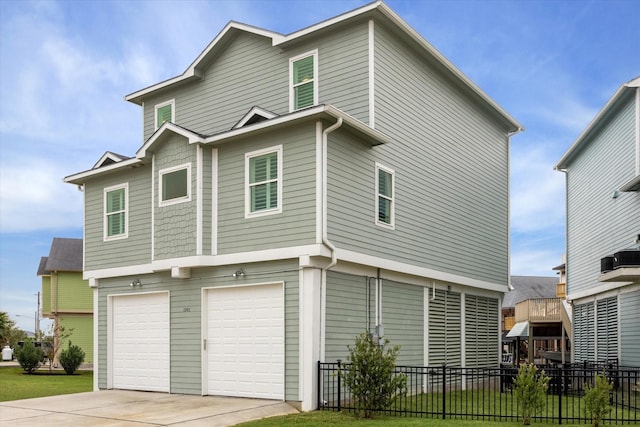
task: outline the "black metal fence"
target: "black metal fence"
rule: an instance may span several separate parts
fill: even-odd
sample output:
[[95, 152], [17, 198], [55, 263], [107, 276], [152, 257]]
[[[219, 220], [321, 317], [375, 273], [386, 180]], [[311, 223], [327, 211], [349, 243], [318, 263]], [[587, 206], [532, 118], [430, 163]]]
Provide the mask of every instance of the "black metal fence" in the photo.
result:
[[[457, 419], [509, 421], [517, 420], [520, 414], [519, 403], [513, 393], [513, 384], [518, 372], [517, 367], [473, 368], [450, 367], [444, 366], [434, 367], [396, 366], [395, 375], [407, 375], [407, 392], [395, 398], [391, 406], [380, 413], [387, 415]], [[614, 387], [609, 396], [613, 411], [603, 420], [608, 424], [640, 424], [640, 368], [618, 366], [616, 362], [568, 364], [562, 366], [538, 366], [550, 377], [545, 409], [533, 419], [539, 422], [570, 423], [589, 423], [585, 409], [584, 395], [586, 386], [594, 384], [595, 375], [604, 373]], [[354, 411], [353, 400], [350, 390], [345, 386], [343, 378], [338, 374], [339, 370], [349, 369], [351, 365], [338, 362], [332, 363], [318, 363], [318, 408], [322, 410]]]

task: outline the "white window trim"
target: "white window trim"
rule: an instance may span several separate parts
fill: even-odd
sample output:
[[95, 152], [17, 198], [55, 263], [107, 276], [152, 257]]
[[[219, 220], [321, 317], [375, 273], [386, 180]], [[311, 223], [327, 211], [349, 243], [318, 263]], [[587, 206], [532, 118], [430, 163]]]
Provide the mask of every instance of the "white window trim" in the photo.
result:
[[[375, 165], [375, 207], [374, 211], [375, 215], [375, 223], [376, 225], [390, 229], [395, 229], [395, 208], [396, 202], [395, 181], [395, 171], [387, 167], [376, 162]], [[379, 220], [379, 209], [378, 198], [380, 197], [380, 193], [378, 192], [379, 186], [379, 171], [382, 170], [388, 173], [392, 176], [392, 185], [391, 192], [392, 190], [391, 205], [391, 210], [390, 214], [391, 216], [390, 223], [386, 223]]]
[[[191, 201], [192, 196], [191, 187], [191, 162], [159, 170], [158, 175], [158, 202], [160, 207], [168, 206]], [[163, 192], [163, 175], [174, 172], [184, 169], [188, 170], [187, 171], [187, 195], [183, 197], [171, 199], [166, 201], [164, 201], [162, 196]]]
[[318, 50], [314, 48], [314, 50], [298, 55], [289, 59], [289, 87], [290, 97], [289, 95], [290, 106], [289, 108], [290, 112], [297, 111], [295, 108], [295, 94], [293, 82], [293, 64], [297, 61], [313, 55], [314, 61], [314, 76], [313, 80], [314, 88], [314, 95], [313, 106], [318, 104], [318, 62]]
[[[262, 216], [282, 213], [282, 200], [283, 178], [283, 152], [282, 145], [279, 145], [259, 150], [245, 153], [245, 219]], [[277, 184], [277, 189], [278, 193], [277, 200], [277, 207], [275, 208], [252, 212], [251, 211], [250, 171], [250, 159], [252, 158], [272, 153], [277, 152], [277, 165], [278, 169]]]
[[157, 104], [155, 104], [154, 109], [154, 125], [155, 123], [154, 129], [158, 129], [159, 128], [161, 124], [158, 123], [158, 109], [159, 109], [167, 105], [171, 105], [171, 122], [175, 124], [175, 99], [170, 99], [170, 100]]
[[[129, 225], [128, 225], [129, 203], [128, 205], [129, 194], [128, 183], [125, 183], [103, 188], [103, 242], [125, 239], [128, 238]], [[124, 221], [125, 233], [112, 236], [108, 235], [107, 203], [107, 193], [122, 189], [124, 189], [125, 194], [124, 201]]]

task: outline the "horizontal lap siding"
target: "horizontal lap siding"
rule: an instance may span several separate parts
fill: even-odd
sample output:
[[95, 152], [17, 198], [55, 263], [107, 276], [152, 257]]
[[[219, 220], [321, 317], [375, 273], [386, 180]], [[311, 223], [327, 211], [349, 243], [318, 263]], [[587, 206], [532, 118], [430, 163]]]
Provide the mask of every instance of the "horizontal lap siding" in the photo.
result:
[[[106, 174], [88, 181], [84, 186], [85, 202], [85, 234], [84, 239], [85, 251], [84, 255], [85, 271], [107, 268], [128, 266], [149, 263], [151, 259], [151, 166], [146, 165], [132, 169], [124, 169], [112, 174]], [[129, 199], [128, 238], [104, 242], [103, 237], [104, 205], [104, 188], [127, 183], [129, 187]]]
[[[186, 138], [176, 135], [171, 135], [167, 141], [159, 144], [154, 153], [155, 181], [154, 190], [155, 194], [154, 205], [155, 214], [154, 219], [154, 259], [164, 259], [196, 255], [196, 220], [197, 198], [196, 188], [197, 178], [196, 145], [189, 145]], [[159, 206], [160, 198], [159, 193], [160, 177], [159, 173], [163, 169], [178, 166], [186, 164], [191, 164], [191, 180], [190, 184], [191, 201], [164, 206]]]
[[[275, 135], [269, 134], [237, 141], [220, 147], [219, 151], [218, 254], [224, 254], [311, 244], [315, 242], [315, 190], [315, 124], [308, 122], [307, 124], [289, 128]], [[282, 213], [255, 217], [245, 219], [245, 153], [274, 146], [283, 145], [283, 206]]]
[[423, 287], [384, 280], [382, 284], [382, 322], [384, 326], [384, 336], [390, 340], [390, 345], [401, 345], [397, 363], [401, 365], [421, 366], [424, 362], [424, 291]]
[[236, 37], [204, 70], [204, 76], [202, 80], [170, 90], [164, 91], [145, 100], [144, 113], [144, 139], [148, 139], [154, 131], [154, 105], [170, 99], [175, 99], [175, 121], [182, 126], [203, 134], [212, 134], [231, 129], [253, 106], [258, 106], [279, 114], [288, 113], [288, 86], [289, 72], [288, 55], [283, 55], [281, 49], [272, 47], [270, 38], [244, 33]]
[[[465, 97], [426, 63], [415, 59], [405, 45], [399, 43], [380, 26], [376, 26], [376, 129], [392, 136], [391, 144], [367, 149], [355, 144], [348, 145], [332, 137], [329, 150], [330, 168], [330, 199], [340, 199], [329, 205], [330, 236], [338, 246], [360, 252], [496, 283], [507, 284], [508, 152], [506, 130], [478, 111], [474, 103]], [[395, 170], [396, 209], [395, 231], [375, 226], [374, 161]]]
[[82, 272], [59, 272], [57, 275], [57, 311], [64, 312], [64, 311], [81, 312], [91, 312], [93, 309], [93, 291], [88, 285], [88, 281], [82, 279]]
[[331, 104], [359, 120], [369, 123], [369, 101], [368, 92], [369, 88], [368, 61], [368, 25], [366, 20], [358, 23], [350, 24], [348, 28], [344, 28], [325, 35], [317, 44], [307, 43], [308, 49], [318, 48], [318, 59], [319, 71], [318, 82], [320, 104]]
[[83, 363], [88, 364], [93, 363], [93, 314], [64, 314], [59, 317], [61, 326], [65, 328], [65, 333], [70, 333], [70, 337], [64, 340], [60, 350], [63, 351], [68, 349], [69, 343], [78, 346], [84, 351], [85, 355]]
[[[277, 262], [192, 270], [191, 279], [171, 279], [167, 273], [142, 276], [138, 277], [143, 284], [142, 292], [170, 290], [170, 307], [171, 329], [170, 339], [171, 393], [201, 394], [201, 361], [202, 343], [201, 338], [202, 288], [243, 284], [266, 283], [273, 281], [285, 281], [285, 399], [290, 400], [298, 400], [299, 368], [299, 297], [297, 261], [279, 261]], [[127, 279], [100, 280], [99, 307], [99, 388], [107, 388], [107, 296], [113, 294], [128, 294], [141, 292], [131, 288]], [[232, 273], [242, 267], [247, 275], [240, 279], [232, 277]]]
[[[338, 358], [346, 363], [349, 355], [348, 346], [353, 347], [357, 336], [366, 330], [367, 324], [366, 298], [367, 292], [367, 281], [365, 277], [348, 275], [329, 271], [327, 272], [326, 291], [325, 326], [325, 362], [335, 362]], [[371, 310], [376, 310], [374, 305]], [[375, 286], [372, 291], [375, 292]]]
[[634, 102], [632, 97], [616, 114], [614, 118], [595, 135], [591, 141], [568, 166], [567, 180], [568, 210], [567, 214], [568, 228], [567, 281], [569, 295], [603, 285], [597, 280], [600, 273], [600, 259], [628, 247], [640, 230], [640, 193], [636, 192], [622, 193], [617, 199], [612, 198], [613, 192], [635, 176]]

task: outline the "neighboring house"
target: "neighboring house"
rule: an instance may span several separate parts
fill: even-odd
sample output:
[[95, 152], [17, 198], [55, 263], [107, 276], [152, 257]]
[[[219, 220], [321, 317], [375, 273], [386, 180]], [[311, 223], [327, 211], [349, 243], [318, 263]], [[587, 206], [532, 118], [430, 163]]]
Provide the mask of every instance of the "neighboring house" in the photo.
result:
[[511, 284], [513, 289], [505, 295], [502, 306], [502, 323], [503, 341], [506, 351], [503, 355], [503, 362], [518, 364], [523, 361], [544, 363], [543, 359], [555, 362], [563, 362], [562, 357], [569, 347], [571, 334], [570, 314], [570, 308], [563, 300], [562, 292], [563, 288], [556, 277], [532, 276], [511, 276]]
[[566, 263], [567, 285], [567, 299], [572, 301], [574, 337], [573, 358], [575, 362], [616, 359], [623, 365], [640, 366], [640, 77], [622, 85], [554, 167], [566, 174], [567, 210], [567, 253]]
[[287, 35], [230, 22], [183, 74], [126, 96], [143, 110], [143, 144], [131, 159], [107, 153], [92, 169], [66, 177], [65, 181], [82, 187], [85, 195], [85, 277], [94, 291], [97, 331], [94, 387], [269, 398], [300, 402], [304, 410], [316, 407], [318, 361], [345, 360], [357, 334], [366, 330], [402, 346], [398, 362], [413, 365], [497, 366], [500, 360], [500, 302], [509, 282], [508, 229], [508, 176], [509, 138], [522, 127], [384, 4], [377, 2]]
[[42, 279], [42, 316], [53, 320], [55, 325], [63, 326], [66, 332], [71, 332], [71, 336], [62, 343], [61, 350], [66, 349], [69, 341], [82, 348], [85, 353], [85, 363], [93, 363], [93, 291], [89, 288], [87, 280], [83, 280], [82, 276], [83, 266], [83, 239], [54, 238], [48, 256], [41, 258], [37, 273]]

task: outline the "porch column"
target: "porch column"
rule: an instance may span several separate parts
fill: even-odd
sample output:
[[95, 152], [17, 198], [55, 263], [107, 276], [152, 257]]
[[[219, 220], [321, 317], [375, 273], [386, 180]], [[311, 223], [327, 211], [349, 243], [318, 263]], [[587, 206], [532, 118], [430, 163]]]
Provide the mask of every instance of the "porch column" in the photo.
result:
[[317, 363], [320, 359], [321, 321], [321, 289], [322, 271], [301, 257], [300, 262], [300, 300], [299, 304], [300, 312], [300, 389], [301, 410], [310, 411], [317, 408]]

